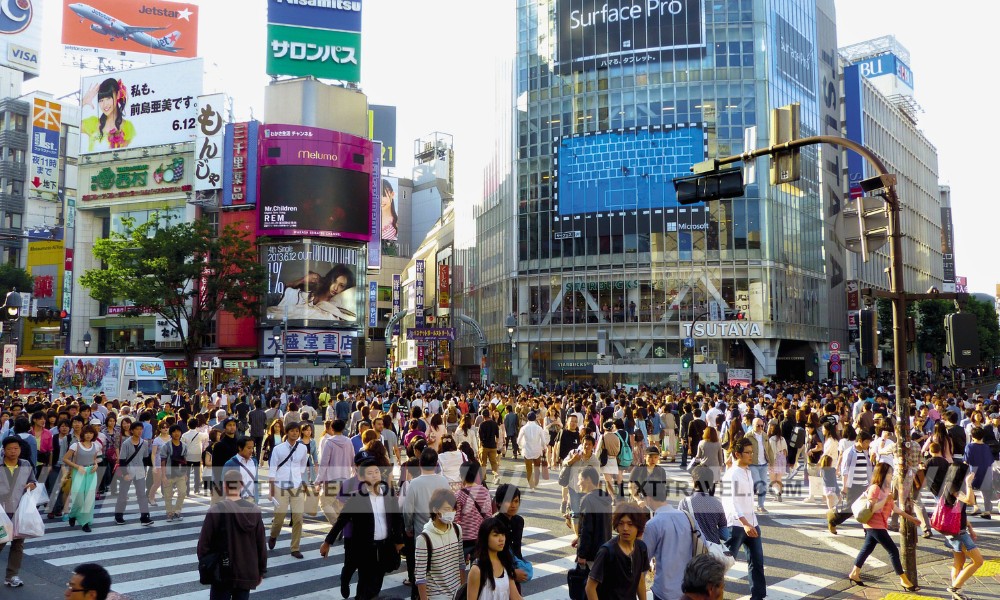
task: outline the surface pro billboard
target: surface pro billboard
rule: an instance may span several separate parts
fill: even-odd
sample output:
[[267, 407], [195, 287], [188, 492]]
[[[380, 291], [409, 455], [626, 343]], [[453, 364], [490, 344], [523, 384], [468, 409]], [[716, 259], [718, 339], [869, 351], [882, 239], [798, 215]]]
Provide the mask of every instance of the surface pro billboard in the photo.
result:
[[626, 65], [653, 63], [669, 60], [676, 51], [692, 49], [700, 51], [705, 48], [704, 0], [559, 0], [557, 4], [557, 44], [556, 71], [563, 75], [578, 71], [588, 71]]
[[372, 167], [373, 145], [370, 140], [335, 131], [294, 125], [265, 125], [261, 136], [259, 191], [259, 234], [269, 236], [305, 236], [337, 238], [367, 242], [371, 240]]

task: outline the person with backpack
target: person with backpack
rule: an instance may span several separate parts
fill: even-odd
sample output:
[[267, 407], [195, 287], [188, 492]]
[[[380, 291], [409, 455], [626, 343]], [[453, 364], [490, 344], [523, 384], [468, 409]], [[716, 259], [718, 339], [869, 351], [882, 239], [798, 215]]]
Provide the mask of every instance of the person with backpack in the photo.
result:
[[456, 514], [455, 510], [456, 500], [455, 494], [449, 489], [438, 489], [430, 497], [428, 508], [431, 518], [416, 537], [414, 554], [415, 560], [414, 574], [419, 600], [453, 600], [454, 595], [461, 585], [466, 583], [466, 572], [462, 549], [462, 529], [455, 521]]
[[463, 532], [463, 555], [468, 563], [476, 546], [477, 534], [482, 523], [493, 514], [493, 502], [489, 492], [480, 482], [481, 467], [478, 462], [471, 460], [462, 465], [462, 470], [464, 474], [462, 487], [456, 492], [456, 505], [457, 521]]
[[478, 529], [473, 561], [468, 574], [467, 590], [475, 590], [457, 597], [475, 600], [520, 600], [522, 597], [518, 590], [514, 580], [514, 566], [512, 556], [508, 553], [503, 551], [509, 531], [504, 522], [497, 518], [492, 517], [485, 520]]

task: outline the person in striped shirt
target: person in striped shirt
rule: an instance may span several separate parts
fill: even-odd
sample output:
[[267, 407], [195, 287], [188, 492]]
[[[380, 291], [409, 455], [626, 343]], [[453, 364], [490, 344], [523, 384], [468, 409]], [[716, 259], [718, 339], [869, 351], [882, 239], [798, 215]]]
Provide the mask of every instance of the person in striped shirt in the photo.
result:
[[419, 600], [451, 600], [458, 589], [466, 580], [461, 528], [455, 521], [456, 495], [449, 489], [438, 489], [431, 496], [428, 506], [431, 517], [415, 540], [415, 582]]

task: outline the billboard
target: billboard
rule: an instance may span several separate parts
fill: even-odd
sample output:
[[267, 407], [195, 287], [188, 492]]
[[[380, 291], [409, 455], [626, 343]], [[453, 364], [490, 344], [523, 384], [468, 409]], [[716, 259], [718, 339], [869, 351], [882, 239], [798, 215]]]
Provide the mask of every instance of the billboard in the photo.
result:
[[381, 181], [380, 203], [381, 223], [381, 239], [387, 241], [394, 241], [398, 240], [398, 228], [399, 224], [398, 211], [397, 192], [399, 188], [398, 178], [382, 176]]
[[184, 193], [192, 190], [190, 161], [180, 156], [161, 156], [157, 158], [122, 161], [81, 167], [78, 186], [80, 201], [87, 202], [125, 200], [151, 200], [153, 196]]
[[368, 115], [369, 119], [369, 139], [382, 143], [382, 167], [396, 167], [396, 141], [397, 127], [395, 106], [377, 105], [369, 105]]
[[416, 277], [414, 287], [414, 292], [415, 296], [414, 307], [415, 323], [418, 328], [424, 327], [425, 323], [424, 307], [425, 293], [425, 262], [422, 258], [415, 261], [415, 267]]
[[91, 398], [95, 395], [102, 392], [106, 394], [108, 398], [116, 398], [120, 395], [119, 382], [121, 367], [121, 358], [79, 357], [60, 356], [55, 358], [53, 371], [54, 387], [68, 392], [81, 394], [86, 398]]
[[224, 114], [226, 99], [225, 94], [213, 94], [205, 96], [200, 96], [198, 100], [199, 112], [197, 119], [198, 126], [195, 145], [196, 161], [194, 176], [194, 185], [195, 191], [208, 191], [222, 188], [222, 177], [224, 158], [225, 119]]
[[554, 144], [556, 192], [555, 198], [559, 215], [563, 215], [671, 207], [678, 206], [672, 178], [689, 174], [688, 167], [705, 159], [707, 139], [704, 129], [699, 126], [655, 126], [645, 128], [597, 132], [557, 138]]
[[775, 13], [774, 17], [775, 23], [774, 28], [777, 71], [789, 81], [796, 85], [800, 90], [811, 98], [815, 98], [816, 82], [816, 64], [815, 49], [811, 40], [796, 29], [780, 15]]
[[333, 237], [367, 242], [371, 240], [371, 206], [372, 198], [371, 177], [373, 146], [371, 141], [353, 135], [317, 128], [289, 125], [264, 125], [259, 156], [260, 166], [260, 209], [259, 234], [269, 236], [296, 236]]
[[381, 240], [381, 211], [380, 207], [381, 187], [381, 143], [377, 141], [373, 143], [372, 165], [370, 182], [371, 186], [370, 213], [370, 240], [368, 244], [368, 268], [373, 269], [380, 269], [382, 265]]
[[350, 331], [338, 330], [313, 330], [289, 329], [284, 335], [285, 348], [281, 348], [274, 340], [269, 331], [265, 332], [262, 342], [264, 356], [280, 358], [283, 353], [289, 355], [311, 355], [327, 357], [351, 357], [354, 337]]
[[223, 186], [222, 207], [228, 207], [248, 205], [253, 206], [257, 204], [258, 183], [259, 121], [226, 124], [224, 142]]
[[357, 33], [361, 33], [362, 0], [268, 0], [268, 23], [336, 30]]
[[299, 77], [311, 76], [321, 79], [329, 79], [356, 83], [360, 81], [361, 34], [357, 33], [269, 24], [267, 30], [268, 51], [266, 65], [266, 73], [271, 76], [285, 75]]
[[700, 54], [706, 47], [704, 7], [704, 0], [648, 0], [642, 3], [631, 0], [559, 0], [556, 10], [557, 51], [555, 66], [557, 73], [564, 75], [577, 71], [588, 71], [626, 65], [653, 63], [670, 60], [675, 52], [693, 49]]
[[62, 44], [71, 52], [137, 61], [152, 62], [152, 57], [195, 58], [197, 54], [199, 8], [196, 4], [157, 0], [89, 0], [85, 3], [64, 0], [63, 17]]
[[321, 327], [336, 324], [351, 327], [362, 326], [367, 297], [363, 282], [366, 266], [365, 254], [361, 248], [341, 246], [307, 240], [303, 242], [268, 244], [262, 246], [262, 260], [268, 272], [268, 294], [264, 317], [266, 322], [281, 322], [287, 319], [290, 323]]
[[27, 178], [31, 191], [39, 195], [47, 195], [52, 199], [57, 198], [59, 185], [59, 153], [61, 122], [61, 107], [60, 103], [35, 97], [32, 101], [32, 133]]
[[[848, 139], [863, 145], [865, 137], [864, 126], [863, 84], [859, 65], [855, 64], [845, 67], [843, 71], [844, 93], [845, 133]], [[851, 150], [847, 150], [847, 164], [849, 192], [849, 197], [854, 200], [864, 195], [860, 183], [865, 177], [865, 161], [861, 155]]]
[[30, 79], [39, 75], [39, 54], [41, 46], [41, 29], [42, 5], [40, 0], [5, 0], [0, 11], [0, 64], [22, 72], [26, 75], [25, 79]]
[[197, 100], [202, 91], [203, 63], [201, 59], [185, 61], [88, 77], [83, 79], [81, 99], [80, 155], [123, 149], [189, 142], [197, 132]]

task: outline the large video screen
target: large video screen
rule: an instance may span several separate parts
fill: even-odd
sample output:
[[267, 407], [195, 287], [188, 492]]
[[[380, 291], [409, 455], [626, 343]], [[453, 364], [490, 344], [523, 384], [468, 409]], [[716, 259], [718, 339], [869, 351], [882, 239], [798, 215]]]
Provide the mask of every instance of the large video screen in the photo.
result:
[[578, 71], [586, 71], [621, 66], [660, 62], [671, 59], [673, 53], [683, 50], [701, 53], [705, 46], [704, 0], [557, 0], [557, 48], [556, 71], [563, 75]]
[[371, 199], [370, 174], [361, 171], [310, 165], [261, 166], [260, 173], [260, 215], [259, 234], [269, 236], [304, 236], [333, 237], [364, 241], [370, 241], [370, 205]]
[[364, 309], [361, 302], [366, 299], [364, 290], [358, 291], [359, 286], [363, 286], [366, 258], [362, 248], [336, 245], [311, 241], [290, 243], [275, 243], [262, 246], [262, 262], [268, 270], [268, 293], [265, 304], [264, 319], [266, 323], [289, 321], [294, 325], [317, 326], [329, 326], [335, 323], [348, 326], [356, 326], [361, 322], [358, 317]]
[[557, 160], [556, 178], [558, 214], [563, 215], [657, 208], [677, 207], [676, 195], [672, 181], [676, 176], [689, 175], [691, 166], [704, 160], [706, 155], [706, 136], [702, 127], [655, 126], [647, 128], [609, 131], [559, 138], [553, 145]]

